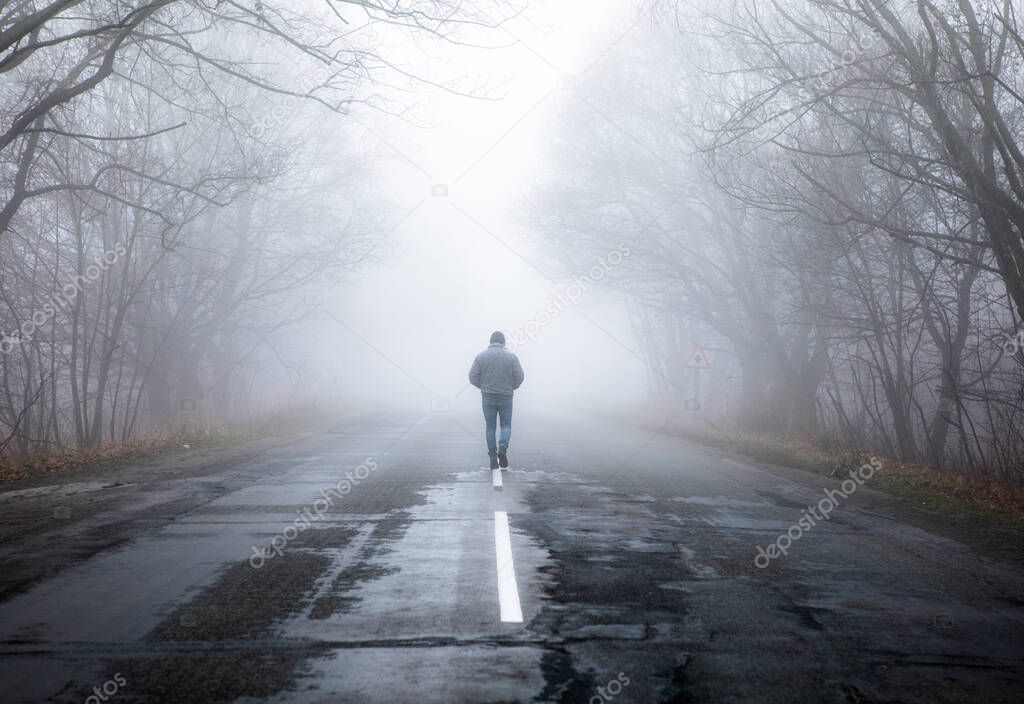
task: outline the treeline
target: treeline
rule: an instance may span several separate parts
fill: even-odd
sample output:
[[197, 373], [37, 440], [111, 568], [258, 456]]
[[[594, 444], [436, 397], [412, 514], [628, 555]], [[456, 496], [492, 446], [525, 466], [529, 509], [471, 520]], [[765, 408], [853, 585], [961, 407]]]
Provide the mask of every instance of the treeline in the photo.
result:
[[535, 194], [535, 219], [571, 266], [624, 240], [634, 253], [610, 278], [629, 298], [655, 398], [685, 412], [683, 401], [693, 393], [685, 363], [695, 342], [728, 350], [731, 364], [719, 366], [700, 399], [703, 419], [730, 417], [743, 429], [812, 439], [833, 448], [869, 448], [899, 459], [1018, 481], [1024, 478], [1024, 358], [1019, 340], [1024, 303], [1024, 46], [1018, 9], [1012, 2], [976, 0], [739, 0], [729, 3], [655, 3], [644, 23], [596, 70], [565, 109], [566, 124], [552, 151], [560, 173]]
[[[46, 452], [66, 446], [87, 447], [182, 429], [199, 421], [226, 423], [251, 417], [277, 374], [287, 387], [290, 364], [282, 331], [311, 312], [308, 291], [322, 291], [370, 255], [386, 209], [370, 195], [369, 178], [352, 139], [340, 131], [355, 108], [392, 110], [373, 78], [397, 69], [381, 47], [379, 27], [440, 37], [463, 23], [491, 23], [492, 3], [470, 9], [442, 0], [388, 2], [228, 2], [197, 0], [18, 0], [0, 8], [0, 456]], [[338, 117], [327, 130], [323, 116], [332, 112]]]

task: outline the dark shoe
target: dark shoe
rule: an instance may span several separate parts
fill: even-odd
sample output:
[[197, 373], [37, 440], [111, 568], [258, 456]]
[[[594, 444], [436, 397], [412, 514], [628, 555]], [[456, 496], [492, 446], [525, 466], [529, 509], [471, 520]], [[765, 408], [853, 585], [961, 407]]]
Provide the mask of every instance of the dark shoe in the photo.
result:
[[497, 457], [491, 456], [490, 459], [490, 467], [493, 471], [493, 469], [497, 469], [499, 466], [499, 461]]
[[497, 458], [501, 468], [506, 468], [509, 466], [507, 454], [507, 450], [503, 448], [499, 450]]

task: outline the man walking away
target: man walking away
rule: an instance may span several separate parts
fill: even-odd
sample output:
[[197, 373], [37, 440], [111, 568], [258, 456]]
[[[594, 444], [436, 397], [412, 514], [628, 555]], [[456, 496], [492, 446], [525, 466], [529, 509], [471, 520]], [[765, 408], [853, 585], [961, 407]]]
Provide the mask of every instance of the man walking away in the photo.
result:
[[[513, 393], [524, 381], [524, 372], [517, 356], [505, 348], [505, 336], [499, 330], [491, 334], [489, 347], [477, 355], [469, 372], [469, 382], [482, 391], [482, 404], [486, 428], [486, 439], [491, 469], [508, 467], [507, 451], [511, 433], [511, 420], [513, 405]], [[495, 441], [496, 417], [500, 418], [500, 437]]]

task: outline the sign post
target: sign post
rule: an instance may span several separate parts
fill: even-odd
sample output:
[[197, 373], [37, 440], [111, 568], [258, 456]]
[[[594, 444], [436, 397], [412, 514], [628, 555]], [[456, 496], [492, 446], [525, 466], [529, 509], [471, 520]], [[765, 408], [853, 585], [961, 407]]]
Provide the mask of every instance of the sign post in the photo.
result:
[[685, 402], [683, 407], [689, 410], [699, 410], [700, 406], [700, 370], [710, 369], [711, 366], [706, 353], [700, 345], [695, 345], [692, 353], [684, 364], [684, 368], [692, 369], [693, 389], [693, 396], [692, 400]]

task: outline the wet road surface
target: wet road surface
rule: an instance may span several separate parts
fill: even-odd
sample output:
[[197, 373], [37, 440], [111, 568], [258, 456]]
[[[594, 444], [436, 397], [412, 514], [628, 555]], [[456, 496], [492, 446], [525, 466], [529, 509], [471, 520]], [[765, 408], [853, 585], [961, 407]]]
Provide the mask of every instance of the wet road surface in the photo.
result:
[[585, 423], [519, 415], [507, 472], [487, 470], [476, 415], [428, 412], [422, 416], [378, 415], [343, 419], [326, 432], [179, 476], [163, 467], [160, 477], [106, 479], [0, 492], [4, 537], [0, 557], [9, 568], [0, 605], [0, 679], [4, 702], [535, 702], [1011, 702], [1024, 690], [1024, 573], [1016, 567], [979, 556], [963, 545], [876, 511], [869, 482], [762, 569], [754, 564], [758, 546], [770, 545], [839, 482], [755, 465], [672, 438], [602, 420]]

